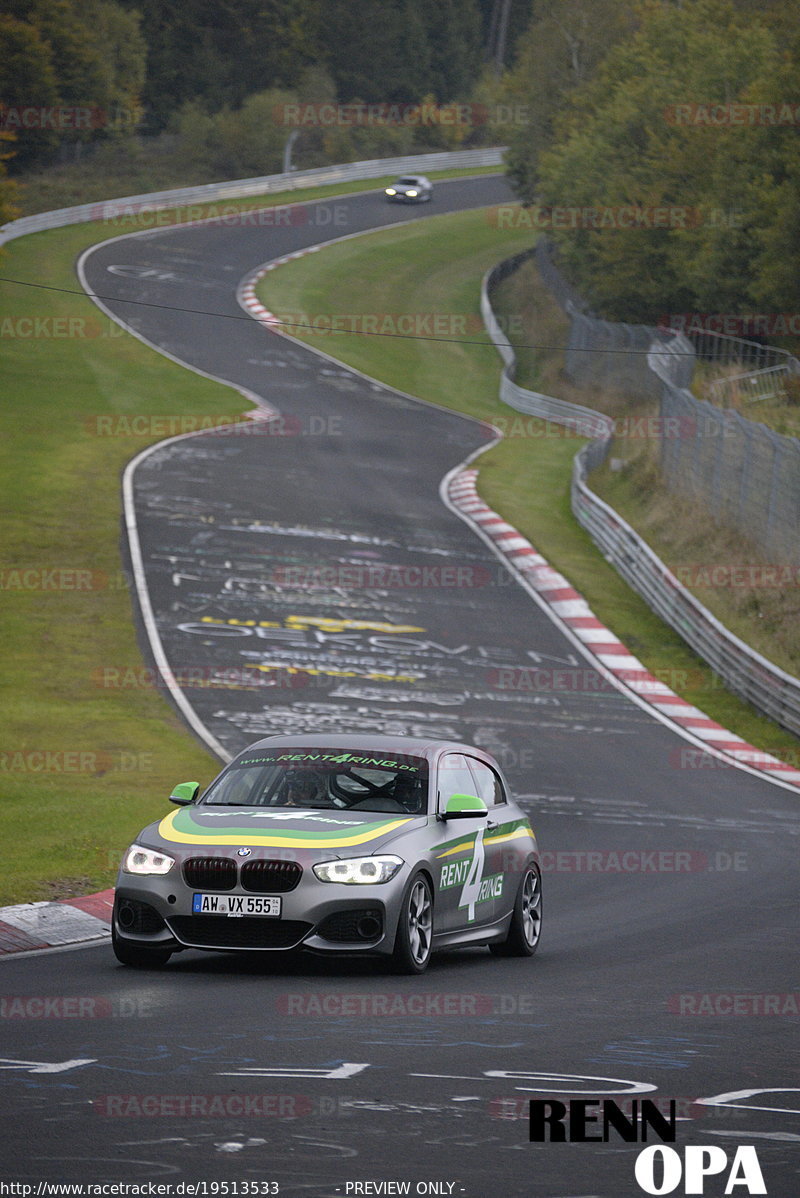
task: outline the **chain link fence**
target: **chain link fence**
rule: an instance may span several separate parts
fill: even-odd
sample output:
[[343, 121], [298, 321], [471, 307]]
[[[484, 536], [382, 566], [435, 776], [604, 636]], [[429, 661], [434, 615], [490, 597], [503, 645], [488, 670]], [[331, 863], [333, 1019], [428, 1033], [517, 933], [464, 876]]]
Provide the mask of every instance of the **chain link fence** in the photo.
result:
[[[707, 331], [680, 333], [667, 329], [605, 321], [590, 314], [558, 270], [550, 247], [541, 240], [534, 253], [543, 279], [571, 321], [565, 371], [577, 384], [610, 388], [631, 398], [658, 401], [660, 410], [654, 433], [659, 439], [661, 466], [666, 484], [672, 490], [701, 503], [714, 521], [732, 526], [758, 545], [777, 564], [800, 565], [800, 440], [777, 433], [729, 408], [718, 405], [742, 395], [743, 386], [751, 400], [780, 396], [785, 378], [800, 374], [800, 362], [785, 351], [766, 345]], [[710, 383], [707, 393], [714, 403], [697, 399], [689, 389], [699, 360], [734, 373]], [[610, 443], [592, 450], [586, 465], [591, 469], [605, 458]]]
[[[492, 309], [491, 294], [495, 287], [536, 251], [528, 251], [500, 263], [484, 276], [480, 307], [487, 328], [504, 362], [499, 397], [518, 411], [567, 426], [592, 439], [575, 455], [571, 487], [571, 504], [574, 515], [609, 562], [635, 591], [705, 660], [730, 689], [795, 735], [800, 735], [800, 682], [751, 648], [728, 630], [687, 590], [632, 527], [591, 489], [588, 480], [591, 471], [604, 461], [613, 439], [614, 422], [605, 414], [522, 388], [514, 380], [516, 357]], [[694, 348], [682, 334], [670, 338], [654, 337], [644, 360], [668, 398], [686, 405], [681, 418], [693, 434], [697, 411], [724, 418], [730, 415], [699, 402], [678, 384], [687, 376], [687, 362], [694, 362]], [[714, 437], [663, 439], [666, 446], [717, 444]], [[557, 296], [565, 307], [576, 302], [561, 277], [556, 278]], [[800, 464], [795, 460], [793, 478], [800, 479]], [[596, 322], [606, 326], [601, 335], [610, 337], [608, 322]], [[755, 429], [763, 428], [738, 418], [741, 423]], [[771, 434], [780, 442], [799, 443]], [[589, 316], [580, 336], [591, 327]]]

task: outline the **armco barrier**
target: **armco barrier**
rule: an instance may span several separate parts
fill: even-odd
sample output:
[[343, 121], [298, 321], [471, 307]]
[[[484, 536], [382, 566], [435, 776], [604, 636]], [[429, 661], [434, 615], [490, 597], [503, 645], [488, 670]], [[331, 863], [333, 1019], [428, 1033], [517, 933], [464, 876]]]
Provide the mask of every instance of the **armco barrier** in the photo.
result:
[[613, 432], [613, 422], [609, 417], [594, 410], [521, 388], [514, 381], [516, 362], [514, 351], [496, 319], [489, 296], [490, 289], [516, 270], [519, 265], [531, 256], [532, 251], [524, 251], [498, 264], [489, 270], [482, 281], [480, 304], [482, 317], [489, 333], [504, 362], [500, 388], [500, 399], [518, 411], [574, 429], [578, 434], [608, 442]]
[[[683, 586], [637, 532], [589, 487], [586, 476], [606, 457], [613, 433], [613, 421], [602, 413], [522, 388], [514, 380], [516, 357], [495, 316], [490, 299], [491, 288], [515, 270], [530, 254], [530, 250], [495, 265], [484, 277], [481, 292], [481, 311], [488, 331], [504, 362], [500, 387], [500, 399], [516, 410], [575, 429], [593, 439], [575, 455], [570, 496], [573, 513], [609, 562], [658, 615], [675, 630], [703, 658], [732, 691], [795, 735], [800, 735], [800, 680], [780, 669], [732, 634]], [[665, 346], [653, 346], [653, 354], [659, 354]]]
[[84, 204], [20, 218], [0, 227], [0, 244], [17, 237], [44, 230], [108, 217], [133, 206], [142, 206], [154, 210], [226, 200], [260, 196], [272, 193], [380, 177], [385, 175], [501, 165], [505, 147], [493, 147], [475, 150], [446, 152], [365, 161], [227, 182], [175, 189]]

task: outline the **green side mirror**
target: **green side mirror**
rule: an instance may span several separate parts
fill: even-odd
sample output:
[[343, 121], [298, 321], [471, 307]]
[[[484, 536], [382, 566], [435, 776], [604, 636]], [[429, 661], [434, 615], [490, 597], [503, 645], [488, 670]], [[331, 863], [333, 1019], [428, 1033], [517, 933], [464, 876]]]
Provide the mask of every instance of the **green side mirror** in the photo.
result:
[[184, 782], [175, 786], [170, 796], [170, 801], [178, 805], [188, 805], [194, 802], [196, 798], [200, 788], [199, 782]]
[[488, 810], [484, 802], [477, 796], [465, 794], [452, 794], [448, 801], [443, 816], [445, 820], [456, 818], [479, 818], [487, 816]]

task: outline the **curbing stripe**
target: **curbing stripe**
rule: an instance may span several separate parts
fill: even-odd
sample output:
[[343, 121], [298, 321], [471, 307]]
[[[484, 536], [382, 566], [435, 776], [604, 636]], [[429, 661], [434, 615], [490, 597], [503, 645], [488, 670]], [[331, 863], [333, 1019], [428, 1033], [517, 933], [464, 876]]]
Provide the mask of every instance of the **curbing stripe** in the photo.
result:
[[0, 908], [0, 959], [21, 952], [101, 940], [109, 937], [114, 890], [109, 889], [90, 895], [63, 900], [18, 904]]
[[[736, 768], [745, 768], [781, 785], [800, 790], [800, 771], [748, 743], [716, 722], [653, 676], [644, 666], [591, 611], [586, 602], [519, 532], [481, 501], [480, 516], [476, 516], [477, 469], [464, 469], [451, 474], [444, 493], [452, 506], [470, 524], [490, 539], [496, 550], [517, 570], [524, 570], [526, 579], [544, 605], [559, 622], [568, 628], [589, 658], [595, 657], [602, 671], [612, 675], [623, 691], [628, 690], [664, 722], [693, 737]], [[520, 560], [523, 553], [531, 555], [529, 561]], [[511, 544], [519, 547], [510, 551]]]

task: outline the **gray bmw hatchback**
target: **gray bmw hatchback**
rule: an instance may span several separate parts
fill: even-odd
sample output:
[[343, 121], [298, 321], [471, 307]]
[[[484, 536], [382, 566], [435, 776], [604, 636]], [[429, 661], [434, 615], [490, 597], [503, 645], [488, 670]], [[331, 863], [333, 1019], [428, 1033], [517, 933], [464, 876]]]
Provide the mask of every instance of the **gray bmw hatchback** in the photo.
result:
[[189, 948], [252, 953], [302, 948], [322, 953], [377, 954], [391, 959], [399, 972], [422, 973], [435, 950], [482, 944], [498, 955], [533, 956], [539, 943], [542, 917], [541, 874], [536, 839], [524, 812], [515, 804], [496, 761], [483, 751], [463, 744], [401, 737], [305, 735], [269, 737], [242, 751], [201, 794], [199, 782], [180, 783], [169, 798], [179, 808], [144, 829], [124, 854], [116, 885], [112, 932], [114, 952], [122, 964], [143, 967], [164, 965], [173, 953]]

